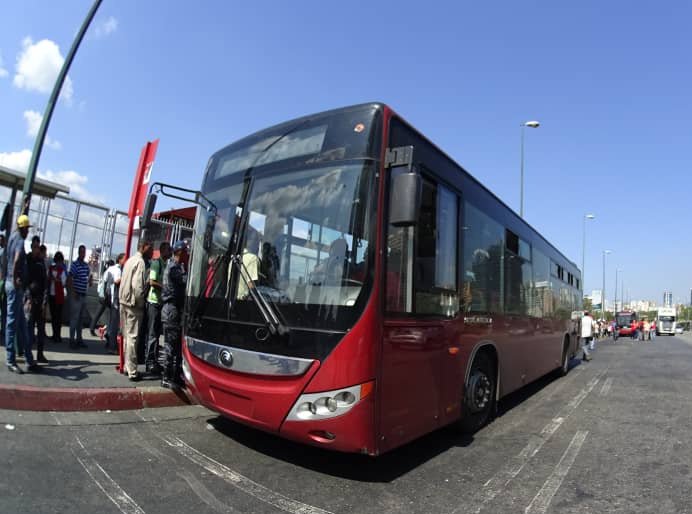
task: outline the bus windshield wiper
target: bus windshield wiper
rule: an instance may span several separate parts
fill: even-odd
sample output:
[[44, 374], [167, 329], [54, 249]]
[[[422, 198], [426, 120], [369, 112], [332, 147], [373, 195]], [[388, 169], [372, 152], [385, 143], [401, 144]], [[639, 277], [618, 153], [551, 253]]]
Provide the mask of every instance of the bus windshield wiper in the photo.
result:
[[247, 268], [242, 260], [242, 256], [234, 255], [231, 258], [231, 263], [235, 265], [238, 273], [248, 289], [250, 295], [265, 321], [269, 330], [272, 335], [278, 335], [282, 336], [288, 334], [289, 328], [281, 320], [278, 313], [278, 308], [274, 307], [272, 299], [267, 300], [256, 288], [253, 280]]

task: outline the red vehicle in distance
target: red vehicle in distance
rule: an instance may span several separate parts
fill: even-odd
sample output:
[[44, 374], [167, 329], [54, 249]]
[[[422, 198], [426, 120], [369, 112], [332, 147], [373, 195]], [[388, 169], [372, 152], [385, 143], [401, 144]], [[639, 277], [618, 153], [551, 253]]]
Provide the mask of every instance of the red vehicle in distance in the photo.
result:
[[616, 320], [616, 329], [618, 330], [619, 336], [631, 337], [634, 331], [632, 328], [634, 321], [635, 323], [635, 327], [638, 320], [637, 313], [633, 311], [623, 311], [616, 313], [615, 322]]

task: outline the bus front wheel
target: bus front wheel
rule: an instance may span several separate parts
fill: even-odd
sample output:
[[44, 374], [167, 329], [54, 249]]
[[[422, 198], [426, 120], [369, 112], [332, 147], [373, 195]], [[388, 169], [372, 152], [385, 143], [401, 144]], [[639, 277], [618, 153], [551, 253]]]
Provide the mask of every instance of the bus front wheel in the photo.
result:
[[496, 400], [496, 370], [493, 360], [488, 353], [483, 352], [476, 355], [473, 362], [462, 401], [461, 417], [458, 423], [458, 428], [465, 433], [473, 433], [477, 431], [490, 421], [495, 410]]

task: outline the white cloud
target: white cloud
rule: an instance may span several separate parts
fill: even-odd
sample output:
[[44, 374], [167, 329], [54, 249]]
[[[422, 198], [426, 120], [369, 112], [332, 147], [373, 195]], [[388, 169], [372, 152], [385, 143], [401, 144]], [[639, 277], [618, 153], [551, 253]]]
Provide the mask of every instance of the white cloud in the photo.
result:
[[55, 172], [51, 170], [39, 171], [38, 176], [44, 179], [64, 185], [68, 186], [70, 190], [69, 196], [76, 199], [88, 201], [92, 203], [100, 203], [105, 205], [105, 199], [88, 191], [86, 188], [88, 181], [88, 177], [81, 175], [75, 171], [71, 170], [59, 171]]
[[[64, 61], [63, 57], [57, 44], [46, 38], [34, 44], [31, 38], [27, 36], [22, 43], [23, 49], [17, 57], [16, 72], [12, 83], [18, 88], [45, 93], [51, 92]], [[65, 79], [61, 92], [61, 97], [67, 101], [71, 101], [73, 94], [73, 85], [69, 76]]]
[[3, 60], [1, 52], [0, 54], [0, 78], [6, 77], [8, 75], [8, 71], [3, 67]]
[[96, 25], [94, 35], [98, 38], [106, 37], [116, 31], [118, 27], [118, 21], [115, 17], [111, 16], [100, 24]]
[[[36, 111], [29, 110], [22, 113], [27, 124], [27, 136], [35, 138], [39, 131], [42, 120], [42, 114]], [[55, 150], [59, 150], [63, 147], [60, 142], [52, 139], [48, 136], [45, 137], [45, 146]]]
[[[71, 189], [69, 196], [76, 199], [88, 201], [92, 203], [100, 203], [106, 205], [105, 198], [99, 195], [95, 195], [86, 188], [89, 178], [72, 170], [60, 171], [44, 170], [39, 170], [37, 175], [41, 178], [67, 186]], [[16, 152], [0, 152], [0, 165], [4, 166], [16, 171], [26, 173], [31, 159], [31, 150], [26, 149]]]
[[30, 162], [32, 151], [28, 149], [26, 149], [16, 152], [0, 152], [0, 165], [4, 166], [13, 170], [21, 172], [26, 172]]

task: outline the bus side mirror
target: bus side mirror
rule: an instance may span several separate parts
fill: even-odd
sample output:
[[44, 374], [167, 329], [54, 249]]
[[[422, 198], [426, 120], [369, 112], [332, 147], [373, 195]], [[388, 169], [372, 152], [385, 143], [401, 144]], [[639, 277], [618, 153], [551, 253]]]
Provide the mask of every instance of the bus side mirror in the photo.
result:
[[420, 175], [414, 172], [401, 173], [395, 174], [393, 169], [391, 184], [391, 192], [389, 202], [389, 222], [393, 225], [399, 227], [407, 227], [414, 226], [417, 222], [421, 203], [422, 191], [422, 179]]
[[211, 248], [212, 244], [214, 228], [215, 228], [216, 216], [214, 211], [206, 210], [206, 216], [207, 216], [203, 238], [203, 248], [207, 251]]
[[142, 220], [140, 228], [144, 229], [148, 228], [151, 222], [157, 199], [157, 195], [152, 193], [153, 194], [149, 194], [146, 200], [144, 208], [142, 215]]

